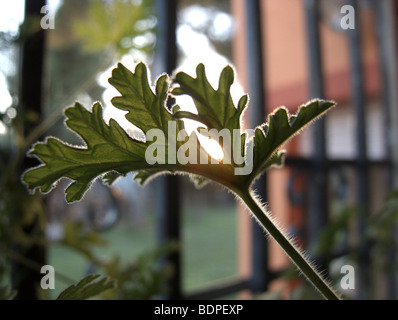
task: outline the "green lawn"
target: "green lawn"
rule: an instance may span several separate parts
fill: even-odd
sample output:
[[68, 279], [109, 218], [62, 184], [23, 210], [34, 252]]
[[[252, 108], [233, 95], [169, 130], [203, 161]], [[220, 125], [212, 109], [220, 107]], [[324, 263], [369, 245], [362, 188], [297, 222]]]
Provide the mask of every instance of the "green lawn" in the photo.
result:
[[183, 232], [184, 245], [183, 252], [183, 289], [190, 290], [205, 286], [210, 282], [234, 276], [237, 272], [237, 255], [236, 216], [234, 208], [228, 209], [221, 209], [211, 208], [209, 209], [203, 209], [196, 212], [185, 213], [184, 217]]
[[[183, 240], [182, 253], [183, 275], [183, 289], [189, 291], [202, 287], [214, 281], [234, 276], [237, 272], [236, 227], [236, 216], [234, 207], [226, 208], [204, 208], [185, 211], [182, 218], [182, 234]], [[139, 228], [127, 223], [121, 223], [111, 230], [101, 234], [108, 242], [108, 246], [96, 248], [95, 252], [103, 258], [110, 258], [116, 255], [124, 262], [132, 261], [137, 256], [156, 247], [155, 223], [150, 223], [145, 227]], [[86, 273], [89, 263], [84, 257], [72, 250], [54, 243], [49, 249], [49, 264], [54, 266], [56, 273], [62, 273], [70, 278], [78, 280]], [[56, 296], [67, 284], [56, 278], [56, 289], [52, 292], [52, 296]]]

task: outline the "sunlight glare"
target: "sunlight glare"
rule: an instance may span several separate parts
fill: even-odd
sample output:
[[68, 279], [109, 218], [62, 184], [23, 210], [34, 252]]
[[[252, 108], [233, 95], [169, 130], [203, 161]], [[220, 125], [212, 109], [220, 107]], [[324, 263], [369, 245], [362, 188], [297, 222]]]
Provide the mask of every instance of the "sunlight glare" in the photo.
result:
[[200, 134], [198, 134], [198, 138], [200, 142], [203, 147], [212, 158], [219, 161], [223, 160], [224, 156], [224, 153], [222, 147], [218, 144], [216, 140], [204, 136]]
[[[210, 138], [203, 135], [198, 132], [198, 127], [203, 127], [202, 123], [189, 119], [183, 119], [185, 129], [188, 135], [189, 135], [194, 131], [196, 134], [200, 143], [203, 147], [213, 159], [220, 161], [224, 158], [224, 153], [222, 148], [216, 140]], [[180, 96], [176, 97], [176, 104], [180, 106], [184, 106], [184, 111], [189, 111], [196, 114], [196, 109], [192, 98], [184, 95], [185, 96]]]
[[5, 113], [8, 108], [12, 105], [13, 101], [13, 100], [8, 90], [8, 88], [6, 80], [3, 74], [1, 72], [0, 74], [0, 113]]
[[24, 17], [24, 0], [15, 0], [13, 1], [3, 1], [0, 6], [0, 31], [9, 32], [15, 35], [18, 31], [19, 25], [23, 21]]
[[7, 128], [1, 120], [0, 122], [0, 135], [5, 135], [7, 132]]

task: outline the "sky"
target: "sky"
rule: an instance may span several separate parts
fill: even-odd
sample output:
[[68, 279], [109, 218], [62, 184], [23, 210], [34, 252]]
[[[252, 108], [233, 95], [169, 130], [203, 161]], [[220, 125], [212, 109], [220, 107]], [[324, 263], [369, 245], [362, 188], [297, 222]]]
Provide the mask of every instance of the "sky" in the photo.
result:
[[[11, 31], [16, 33], [18, 29], [20, 22], [23, 21], [24, 13], [24, 0], [14, 0], [12, 1], [0, 0], [0, 31]], [[12, 98], [9, 93], [7, 87], [6, 79], [2, 73], [0, 73], [0, 113], [5, 113], [7, 109], [11, 106], [12, 102]], [[0, 120], [0, 135], [5, 134], [6, 132], [6, 127]]]
[[[24, 0], [14, 0], [12, 1], [0, 0], [0, 32], [9, 32], [16, 35], [20, 24], [24, 18]], [[12, 99], [7, 89], [7, 84], [4, 75], [0, 72], [0, 112], [5, 112], [12, 102]], [[48, 3], [55, 9], [59, 6], [60, 0], [49, 0]], [[0, 127], [0, 134], [2, 129]]]
[[17, 31], [19, 24], [23, 19], [24, 15], [24, 0], [14, 0], [12, 1], [0, 0], [0, 31], [5, 31], [10, 30]]

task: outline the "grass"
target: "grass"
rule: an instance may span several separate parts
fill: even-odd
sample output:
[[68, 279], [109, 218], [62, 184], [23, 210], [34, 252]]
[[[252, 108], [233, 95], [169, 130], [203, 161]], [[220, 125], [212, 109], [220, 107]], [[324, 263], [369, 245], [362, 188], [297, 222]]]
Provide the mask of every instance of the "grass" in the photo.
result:
[[221, 208], [205, 208], [200, 210], [196, 210], [192, 212], [186, 212], [184, 216], [183, 231], [184, 246], [183, 253], [183, 288], [188, 291], [206, 286], [210, 282], [234, 276], [237, 272], [237, 251], [236, 246], [237, 242], [235, 209]]
[[[183, 243], [182, 248], [183, 290], [190, 291], [200, 288], [214, 281], [234, 276], [237, 272], [236, 227], [236, 216], [234, 207], [203, 207], [205, 208], [184, 210], [182, 217], [182, 231]], [[122, 262], [130, 262], [141, 254], [156, 247], [155, 223], [153, 221], [144, 227], [136, 227], [127, 223], [121, 223], [101, 235], [109, 242], [107, 246], [95, 248], [95, 253], [102, 258], [109, 259], [116, 255], [120, 257]], [[52, 244], [49, 249], [48, 261], [55, 269], [56, 274], [61, 273], [77, 281], [87, 273], [89, 266], [89, 261], [77, 252], [71, 249], [58, 244]], [[55, 289], [50, 293], [53, 298], [69, 284], [58, 280], [56, 275]]]

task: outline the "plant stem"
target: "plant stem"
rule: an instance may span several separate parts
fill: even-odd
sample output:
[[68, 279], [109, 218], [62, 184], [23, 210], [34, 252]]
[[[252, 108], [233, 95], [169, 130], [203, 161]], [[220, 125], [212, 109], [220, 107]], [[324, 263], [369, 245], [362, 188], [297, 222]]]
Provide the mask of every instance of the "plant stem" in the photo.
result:
[[286, 253], [292, 261], [322, 295], [329, 300], [339, 300], [339, 297], [320, 274], [315, 269], [300, 251], [278, 227], [270, 218], [259, 202], [255, 199], [250, 191], [243, 192], [237, 191], [238, 195], [257, 219], [258, 221], [269, 234], [280, 246]]

